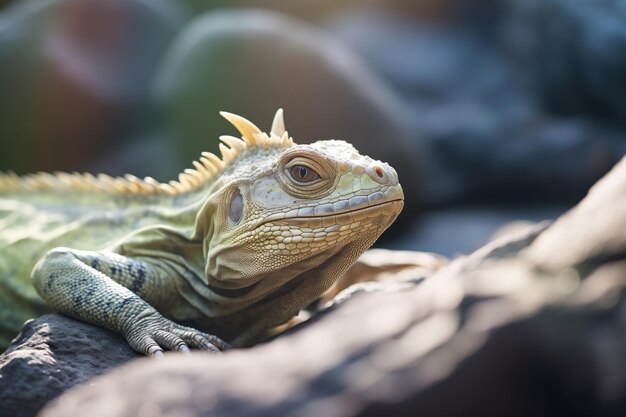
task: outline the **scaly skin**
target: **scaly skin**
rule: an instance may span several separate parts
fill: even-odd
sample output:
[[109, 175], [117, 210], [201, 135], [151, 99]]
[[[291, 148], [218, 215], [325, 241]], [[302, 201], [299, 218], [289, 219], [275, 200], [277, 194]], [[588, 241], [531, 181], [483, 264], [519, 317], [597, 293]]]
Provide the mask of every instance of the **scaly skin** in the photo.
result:
[[[153, 180], [97, 178], [89, 176], [39, 174], [25, 178], [0, 174], [0, 298], [4, 302], [0, 310], [0, 345], [16, 333], [23, 320], [51, 309], [122, 334], [134, 350], [150, 355], [160, 355], [163, 349], [187, 351], [190, 347], [213, 350], [254, 344], [317, 298], [335, 282], [396, 218], [403, 205], [403, 194], [395, 171], [386, 164], [359, 154], [351, 145], [341, 141], [320, 141], [310, 145], [297, 145], [286, 135], [280, 109], [268, 135], [240, 116], [223, 113], [239, 130], [243, 139], [223, 136], [222, 160], [207, 153], [175, 182], [160, 185]], [[35, 291], [27, 282], [31, 272]]]

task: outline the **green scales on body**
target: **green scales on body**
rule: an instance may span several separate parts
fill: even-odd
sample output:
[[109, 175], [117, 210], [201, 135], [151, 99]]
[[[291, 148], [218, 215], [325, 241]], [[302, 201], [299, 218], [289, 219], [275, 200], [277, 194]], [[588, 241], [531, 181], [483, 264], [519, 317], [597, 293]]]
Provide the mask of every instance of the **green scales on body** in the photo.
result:
[[149, 178], [94, 176], [87, 174], [36, 174], [24, 177], [0, 173], [0, 350], [5, 348], [26, 320], [54, 310], [122, 334], [136, 351], [157, 356], [164, 349], [185, 351], [190, 347], [217, 350], [227, 348], [223, 340], [235, 346], [250, 346], [315, 300], [335, 282], [396, 218], [403, 206], [403, 193], [395, 171], [388, 165], [361, 155], [349, 143], [334, 140], [320, 141], [310, 145], [296, 145], [285, 130], [281, 109], [275, 116], [269, 135], [245, 119], [230, 113], [222, 113], [239, 131], [243, 137], [221, 136], [221, 159], [208, 152], [170, 184], [162, 184]]

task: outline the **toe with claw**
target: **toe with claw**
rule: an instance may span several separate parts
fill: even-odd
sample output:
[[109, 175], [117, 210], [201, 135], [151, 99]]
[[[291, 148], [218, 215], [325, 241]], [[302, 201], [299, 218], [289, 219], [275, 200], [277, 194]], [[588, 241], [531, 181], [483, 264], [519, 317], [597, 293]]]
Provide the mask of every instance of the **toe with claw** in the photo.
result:
[[178, 351], [184, 353], [189, 353], [191, 348], [218, 352], [229, 349], [230, 345], [219, 338], [215, 336], [201, 332], [195, 329], [177, 324], [155, 312], [151, 314], [144, 316], [130, 324], [124, 334], [130, 346], [135, 350], [139, 352], [155, 358], [162, 357], [164, 350]]

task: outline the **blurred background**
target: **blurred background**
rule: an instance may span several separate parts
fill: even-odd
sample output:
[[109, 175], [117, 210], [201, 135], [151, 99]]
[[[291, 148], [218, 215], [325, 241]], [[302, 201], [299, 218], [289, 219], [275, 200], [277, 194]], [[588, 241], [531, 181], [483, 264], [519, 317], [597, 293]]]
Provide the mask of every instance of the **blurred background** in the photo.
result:
[[217, 151], [217, 136], [234, 132], [217, 111], [237, 112], [267, 130], [276, 109], [283, 106], [289, 133], [300, 143], [333, 138], [351, 141], [361, 152], [394, 165], [406, 192], [406, 209], [380, 245], [393, 248], [431, 251], [450, 256], [471, 252], [504, 229], [556, 217], [583, 197], [590, 186], [626, 154], [626, 0], [265, 0], [198, 1], [193, 0], [0, 0], [0, 168], [21, 174], [39, 171], [80, 171], [151, 176], [163, 181], [172, 179], [204, 150]]

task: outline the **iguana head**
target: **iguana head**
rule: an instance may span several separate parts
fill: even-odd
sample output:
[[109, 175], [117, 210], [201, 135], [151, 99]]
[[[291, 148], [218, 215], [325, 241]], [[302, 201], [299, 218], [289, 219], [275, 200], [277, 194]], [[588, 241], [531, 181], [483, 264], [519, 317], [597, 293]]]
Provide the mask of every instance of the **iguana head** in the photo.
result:
[[[285, 130], [282, 113], [278, 110], [269, 136], [250, 122], [234, 114], [222, 113], [241, 132], [243, 140], [232, 137], [221, 137], [231, 148], [222, 147], [223, 160], [229, 161], [222, 169], [197, 219], [197, 229], [204, 237], [204, 249], [206, 256], [206, 273], [209, 287], [224, 296], [236, 295], [237, 303], [249, 304], [277, 291], [300, 288], [319, 295], [365, 251], [397, 217], [403, 207], [404, 197], [395, 170], [387, 164], [362, 155], [351, 145], [343, 141], [327, 140], [305, 145], [296, 145]], [[296, 310], [303, 306], [292, 306]]]

